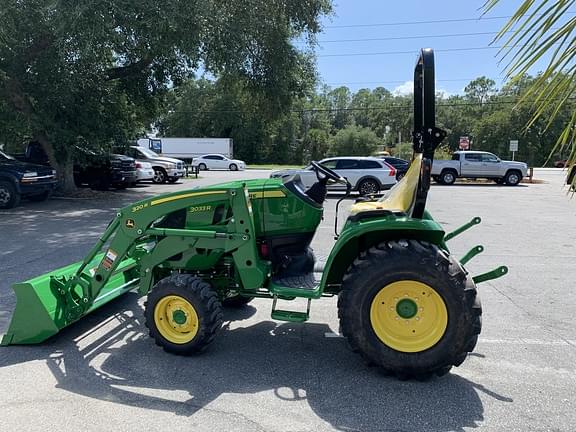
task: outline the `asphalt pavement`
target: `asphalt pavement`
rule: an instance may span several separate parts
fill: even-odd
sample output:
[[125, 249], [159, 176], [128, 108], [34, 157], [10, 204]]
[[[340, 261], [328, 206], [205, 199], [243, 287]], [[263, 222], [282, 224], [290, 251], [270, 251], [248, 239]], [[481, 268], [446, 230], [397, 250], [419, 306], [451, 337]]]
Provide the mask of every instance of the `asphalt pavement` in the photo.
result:
[[[0, 431], [234, 431], [497, 431], [576, 431], [576, 292], [573, 285], [576, 278], [576, 203], [563, 186], [562, 170], [536, 170], [535, 175], [545, 183], [505, 187], [486, 183], [431, 187], [428, 210], [450, 231], [478, 215], [484, 222], [448, 243], [453, 253], [460, 257], [478, 243], [487, 249], [466, 267], [475, 275], [505, 264], [511, 269], [506, 277], [478, 285], [484, 309], [483, 330], [475, 352], [447, 376], [425, 382], [399, 381], [383, 376], [350, 351], [339, 334], [335, 298], [313, 301], [310, 321], [303, 324], [275, 322], [270, 319], [271, 302], [258, 299], [241, 311], [226, 311], [224, 329], [211, 347], [200, 356], [184, 358], [166, 354], [147, 336], [143, 323], [142, 300], [130, 293], [81, 320], [41, 345], [1, 347], [0, 357]], [[10, 285], [82, 259], [120, 207], [147, 196], [239, 178], [268, 177], [269, 170], [239, 172], [206, 172], [200, 179], [159, 186], [149, 185], [87, 199], [56, 199], [43, 203], [23, 202], [19, 208], [0, 212], [0, 334], [7, 326], [15, 300]], [[328, 198], [324, 220], [312, 244], [320, 259], [327, 256], [333, 243], [334, 213], [337, 193]], [[344, 220], [349, 201], [341, 207], [340, 222]]]

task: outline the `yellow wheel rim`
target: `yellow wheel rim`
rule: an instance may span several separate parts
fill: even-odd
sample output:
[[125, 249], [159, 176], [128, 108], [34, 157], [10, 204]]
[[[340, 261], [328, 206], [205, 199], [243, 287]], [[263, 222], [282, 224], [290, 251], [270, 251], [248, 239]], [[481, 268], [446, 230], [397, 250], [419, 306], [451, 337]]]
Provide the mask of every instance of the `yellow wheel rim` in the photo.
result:
[[405, 280], [392, 283], [381, 289], [373, 299], [370, 311], [370, 319], [373, 330], [379, 339], [389, 347], [398, 351], [411, 353], [424, 351], [434, 346], [443, 336], [447, 328], [448, 318], [447, 308], [441, 296], [429, 285], [417, 281]]
[[158, 330], [163, 337], [170, 342], [176, 344], [184, 344], [193, 340], [197, 333], [199, 325], [199, 319], [196, 311], [190, 302], [182, 297], [174, 295], [170, 295], [162, 298], [156, 305], [154, 311], [154, 318], [155, 324]]

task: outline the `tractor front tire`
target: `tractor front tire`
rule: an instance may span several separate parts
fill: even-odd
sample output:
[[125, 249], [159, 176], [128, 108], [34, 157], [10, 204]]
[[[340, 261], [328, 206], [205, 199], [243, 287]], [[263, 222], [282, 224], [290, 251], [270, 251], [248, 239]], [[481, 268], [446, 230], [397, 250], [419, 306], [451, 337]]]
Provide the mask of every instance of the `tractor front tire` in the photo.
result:
[[353, 350], [358, 352], [370, 363], [380, 366], [385, 373], [401, 379], [425, 379], [446, 374], [453, 366], [459, 366], [474, 348], [481, 329], [481, 307], [474, 283], [459, 263], [446, 252], [427, 242], [412, 240], [386, 241], [362, 253], [349, 268], [344, 278], [338, 301], [338, 310], [342, 332]]
[[150, 335], [158, 345], [168, 352], [180, 355], [190, 355], [204, 350], [213, 340], [216, 334], [221, 327], [223, 317], [220, 303], [216, 293], [209, 284], [197, 277], [186, 274], [174, 274], [159, 281], [150, 292], [145, 307], [145, 323]]

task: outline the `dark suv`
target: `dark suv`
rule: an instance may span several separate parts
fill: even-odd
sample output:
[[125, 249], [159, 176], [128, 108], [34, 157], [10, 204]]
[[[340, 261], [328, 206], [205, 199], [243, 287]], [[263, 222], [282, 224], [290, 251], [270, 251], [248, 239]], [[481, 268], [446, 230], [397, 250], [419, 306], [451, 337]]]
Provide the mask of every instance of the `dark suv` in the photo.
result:
[[123, 189], [136, 183], [137, 179], [137, 172], [135, 160], [127, 156], [115, 154], [104, 154], [88, 153], [86, 151], [82, 158], [82, 162], [77, 162], [74, 167], [74, 178], [75, 182], [78, 186], [86, 184], [95, 189], [107, 190], [110, 186], [118, 189]]
[[49, 198], [57, 184], [56, 173], [51, 167], [19, 161], [12, 157], [0, 151], [0, 209], [13, 208], [19, 204], [21, 197], [27, 198], [33, 201], [43, 201]]
[[411, 163], [406, 160], [390, 156], [381, 156], [381, 158], [396, 169], [396, 179], [399, 180], [405, 175]]
[[[134, 158], [121, 155], [112, 154], [100, 149], [88, 149], [76, 146], [74, 147], [74, 180], [77, 186], [87, 185], [95, 189], [101, 189], [106, 190], [111, 186], [119, 189], [123, 189], [137, 182], [137, 172]], [[38, 142], [32, 141], [27, 145], [25, 154], [15, 155], [17, 159], [25, 162], [29, 162], [41, 165], [49, 165], [48, 157]]]

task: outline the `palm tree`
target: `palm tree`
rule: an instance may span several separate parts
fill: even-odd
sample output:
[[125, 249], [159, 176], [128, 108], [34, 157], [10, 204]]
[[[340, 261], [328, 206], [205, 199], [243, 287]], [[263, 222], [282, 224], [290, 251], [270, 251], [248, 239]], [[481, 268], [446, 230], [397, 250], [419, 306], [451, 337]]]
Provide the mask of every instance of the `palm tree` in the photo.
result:
[[[572, 107], [576, 94], [576, 37], [574, 33], [576, 26], [576, 17], [571, 9], [576, 0], [524, 0], [515, 13], [503, 27], [493, 41], [503, 44], [499, 54], [508, 61], [506, 68], [506, 76], [513, 81], [520, 80], [529, 69], [539, 61], [549, 57], [547, 67], [533, 82], [522, 97], [519, 103], [528, 101], [533, 104], [534, 114], [526, 127], [527, 129], [541, 117], [546, 120], [548, 127], [564, 106], [570, 104], [572, 111], [565, 128], [548, 158], [555, 153], [565, 151], [569, 153], [567, 166], [576, 167], [576, 110]], [[485, 13], [491, 10], [502, 0], [486, 0], [484, 7]]]

